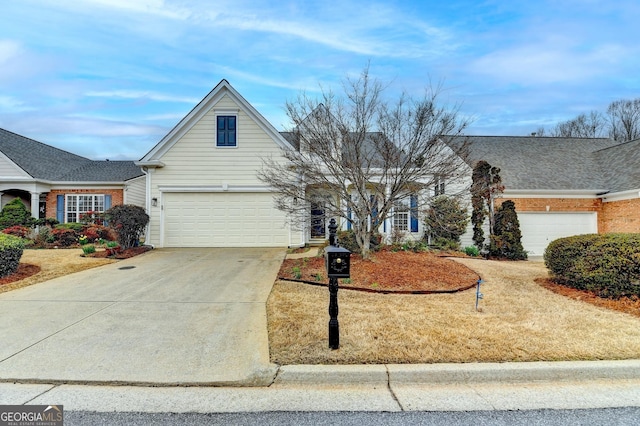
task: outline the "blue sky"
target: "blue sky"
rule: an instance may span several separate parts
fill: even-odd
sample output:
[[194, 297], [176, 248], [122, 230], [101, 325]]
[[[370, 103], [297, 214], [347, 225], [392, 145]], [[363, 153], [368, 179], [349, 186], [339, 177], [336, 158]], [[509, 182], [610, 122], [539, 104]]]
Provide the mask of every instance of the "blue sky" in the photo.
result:
[[640, 3], [636, 0], [564, 0], [374, 1], [344, 0], [340, 2], [317, 1], [171, 0], [24, 0], [3, 2], [0, 18], [0, 127], [93, 159], [140, 159], [224, 77], [280, 131], [288, 125], [283, 106], [302, 90], [313, 96], [321, 86], [339, 89], [342, 78], [359, 73], [369, 61], [371, 75], [389, 83], [388, 96], [403, 90], [420, 95], [430, 83], [444, 82], [443, 103], [461, 103], [461, 113], [474, 119], [466, 134], [489, 135], [527, 135], [541, 126], [549, 127], [593, 109], [604, 112], [611, 100], [640, 98]]

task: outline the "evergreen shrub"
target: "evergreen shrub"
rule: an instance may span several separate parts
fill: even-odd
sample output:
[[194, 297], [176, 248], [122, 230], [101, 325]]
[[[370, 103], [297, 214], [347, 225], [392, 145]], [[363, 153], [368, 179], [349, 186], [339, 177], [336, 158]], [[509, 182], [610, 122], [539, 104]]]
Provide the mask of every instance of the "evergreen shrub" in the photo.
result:
[[16, 272], [18, 269], [20, 261], [24, 248], [24, 242], [21, 238], [11, 235], [0, 233], [0, 278], [7, 276]]
[[512, 260], [523, 260], [527, 259], [527, 253], [524, 251], [521, 240], [522, 236], [514, 202], [506, 199], [496, 211], [494, 218], [493, 232], [490, 238], [489, 255], [497, 257]]
[[601, 297], [612, 298], [618, 298], [624, 296], [640, 296], [640, 234], [587, 234], [558, 239], [550, 243], [545, 251], [544, 256], [545, 265], [549, 268], [553, 280], [558, 283], [573, 288], [592, 291]]
[[30, 211], [26, 207], [20, 198], [15, 198], [4, 206], [0, 212], [0, 229], [4, 229], [10, 227], [18, 225], [22, 226], [31, 227], [35, 223], [35, 219], [31, 215]]

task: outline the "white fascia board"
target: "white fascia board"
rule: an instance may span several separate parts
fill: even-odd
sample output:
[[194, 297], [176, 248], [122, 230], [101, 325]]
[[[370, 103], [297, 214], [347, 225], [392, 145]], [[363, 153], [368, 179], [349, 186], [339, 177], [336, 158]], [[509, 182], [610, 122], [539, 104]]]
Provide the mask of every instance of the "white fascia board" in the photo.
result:
[[603, 202], [611, 202], [628, 200], [640, 198], [640, 188], [638, 189], [630, 190], [617, 192], [613, 193], [608, 193], [601, 196]]
[[161, 168], [165, 166], [166, 165], [162, 162], [157, 160], [144, 161], [140, 160], [141, 161], [134, 161], [134, 164], [139, 167], [146, 168]]
[[63, 189], [61, 190], [77, 189], [81, 188], [86, 189], [120, 189], [124, 188], [125, 184], [122, 180], [118, 182], [50, 182], [51, 188], [52, 190], [56, 190]]
[[294, 149], [270, 123], [252, 106], [224, 79], [202, 100], [154, 147], [138, 162], [134, 163], [137, 165], [156, 162], [160, 163], [159, 159], [197, 123], [226, 95], [230, 96], [241, 108], [250, 117], [280, 146], [284, 149]]
[[600, 198], [602, 193], [606, 193], [608, 191], [603, 189], [581, 190], [540, 190], [518, 189], [506, 189], [502, 194], [501, 198], [513, 197], [520, 198], [594, 198], [592, 199]]

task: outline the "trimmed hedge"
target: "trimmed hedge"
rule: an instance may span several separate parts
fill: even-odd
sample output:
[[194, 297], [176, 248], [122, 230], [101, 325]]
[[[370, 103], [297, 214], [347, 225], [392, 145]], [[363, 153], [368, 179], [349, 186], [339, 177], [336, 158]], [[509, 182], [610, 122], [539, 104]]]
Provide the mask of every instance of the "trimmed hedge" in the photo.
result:
[[554, 281], [560, 284], [582, 290], [594, 291], [599, 297], [615, 298], [634, 295], [640, 296], [640, 234], [588, 234], [558, 239], [551, 242], [545, 251], [544, 256], [545, 265], [551, 272]]
[[0, 278], [7, 276], [16, 272], [18, 269], [21, 257], [23, 253], [24, 245], [24, 241], [20, 238], [11, 235], [0, 233]]

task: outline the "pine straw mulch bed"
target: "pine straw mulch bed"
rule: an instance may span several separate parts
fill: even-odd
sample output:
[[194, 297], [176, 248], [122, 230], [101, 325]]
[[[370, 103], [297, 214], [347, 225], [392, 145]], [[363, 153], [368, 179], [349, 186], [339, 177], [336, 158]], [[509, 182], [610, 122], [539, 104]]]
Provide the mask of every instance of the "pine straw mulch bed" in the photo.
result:
[[618, 299], [610, 299], [599, 297], [595, 293], [588, 291], [575, 289], [558, 284], [547, 278], [539, 278], [534, 281], [541, 286], [553, 292], [575, 300], [582, 301], [589, 304], [621, 312], [640, 317], [640, 298], [636, 296], [628, 297], [622, 297]]
[[[407, 293], [414, 294], [445, 293], [461, 291], [475, 286], [479, 278], [478, 274], [461, 264], [438, 256], [433, 253], [425, 252], [418, 253], [401, 251], [395, 252], [383, 250], [372, 254], [370, 260], [364, 260], [358, 255], [351, 255], [351, 278], [347, 280], [340, 280], [340, 288], [385, 293]], [[327, 286], [328, 282], [324, 257], [311, 257], [299, 259], [287, 259], [283, 262], [278, 275], [279, 279]], [[296, 277], [294, 268], [299, 268], [300, 275]]]
[[108, 257], [106, 251], [102, 250], [88, 256], [84, 255], [81, 249], [77, 248], [61, 249], [28, 249], [23, 252], [22, 260], [16, 273], [0, 278], [0, 293], [6, 292], [56, 278], [62, 276], [114, 262], [121, 259], [126, 259], [151, 250], [150, 246], [141, 246], [121, 251], [113, 257]]

